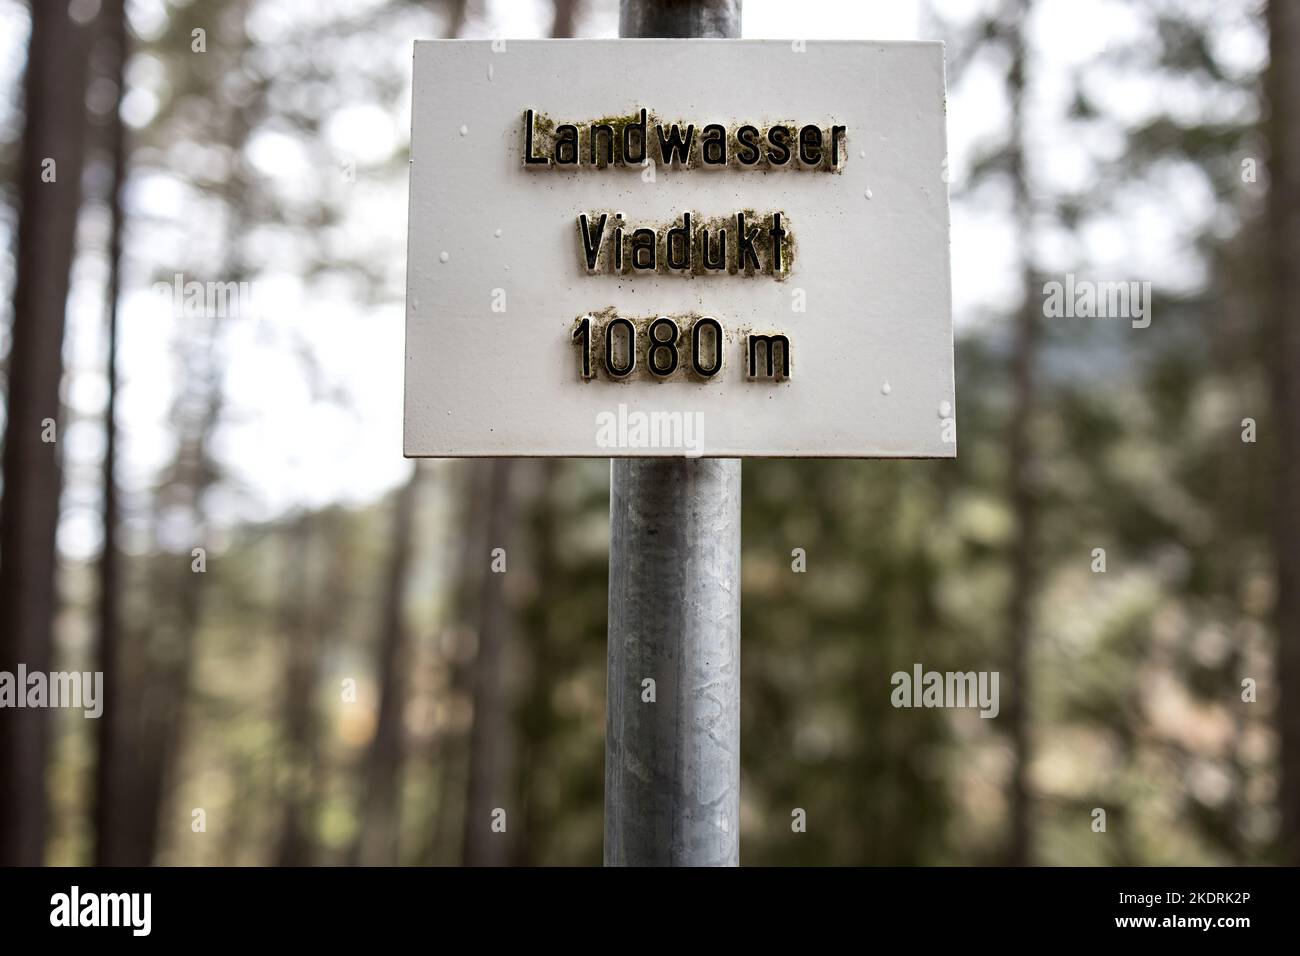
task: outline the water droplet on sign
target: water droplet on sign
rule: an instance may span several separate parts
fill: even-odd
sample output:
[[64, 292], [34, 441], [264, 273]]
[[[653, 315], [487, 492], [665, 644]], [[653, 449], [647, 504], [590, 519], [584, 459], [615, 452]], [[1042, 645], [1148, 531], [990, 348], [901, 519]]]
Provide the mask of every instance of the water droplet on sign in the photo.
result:
[[444, 251], [440, 253], [439, 258], [441, 262], [445, 263], [449, 261], [450, 257], [449, 252]]

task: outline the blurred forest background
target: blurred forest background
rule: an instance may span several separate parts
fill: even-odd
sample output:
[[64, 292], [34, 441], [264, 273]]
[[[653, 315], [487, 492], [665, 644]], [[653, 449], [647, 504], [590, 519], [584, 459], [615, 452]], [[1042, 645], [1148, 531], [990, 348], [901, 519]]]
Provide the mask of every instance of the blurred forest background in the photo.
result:
[[[0, 540], [0, 669], [104, 670], [108, 704], [97, 722], [74, 710], [0, 710], [0, 864], [599, 864], [602, 835], [608, 468], [606, 460], [403, 461], [400, 450], [406, 171], [411, 42], [416, 37], [616, 36], [613, 0], [0, 0], [0, 341], [6, 401]], [[752, 461], [744, 464], [742, 858], [746, 864], [1300, 864], [1300, 167], [1300, 5], [1289, 0], [969, 0], [777, 4], [746, 0], [746, 35], [796, 36], [819, 16], [827, 35], [941, 39], [947, 42], [960, 458], [946, 461]], [[1152, 324], [1043, 318], [1043, 284], [1065, 276], [1153, 282]], [[1002, 711], [892, 709], [889, 676], [917, 662], [935, 670], [1000, 670]], [[237, 309], [186, 309], [154, 285], [248, 282]], [[508, 810], [507, 834], [488, 834], [494, 807]], [[506, 574], [488, 571], [496, 547], [509, 555]], [[793, 808], [807, 810], [807, 833], [791, 832]], [[792, 570], [792, 549], [806, 550], [807, 573]]]

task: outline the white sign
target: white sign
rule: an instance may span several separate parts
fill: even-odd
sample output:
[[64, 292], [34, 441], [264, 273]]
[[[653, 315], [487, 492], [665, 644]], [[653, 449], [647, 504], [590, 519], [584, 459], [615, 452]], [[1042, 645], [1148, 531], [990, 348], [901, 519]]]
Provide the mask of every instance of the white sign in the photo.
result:
[[955, 438], [943, 53], [938, 43], [687, 40], [423, 41], [415, 44], [409, 221], [404, 453], [413, 457], [484, 456], [953, 457]]

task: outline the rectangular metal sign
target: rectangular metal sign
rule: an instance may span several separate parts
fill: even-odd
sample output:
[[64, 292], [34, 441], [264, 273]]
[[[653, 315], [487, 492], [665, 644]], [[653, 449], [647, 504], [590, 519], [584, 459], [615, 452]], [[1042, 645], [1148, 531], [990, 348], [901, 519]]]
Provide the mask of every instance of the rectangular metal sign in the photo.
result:
[[940, 43], [697, 40], [418, 41], [415, 46], [410, 180], [404, 441], [410, 457], [503, 456], [953, 457], [955, 432], [943, 52]]

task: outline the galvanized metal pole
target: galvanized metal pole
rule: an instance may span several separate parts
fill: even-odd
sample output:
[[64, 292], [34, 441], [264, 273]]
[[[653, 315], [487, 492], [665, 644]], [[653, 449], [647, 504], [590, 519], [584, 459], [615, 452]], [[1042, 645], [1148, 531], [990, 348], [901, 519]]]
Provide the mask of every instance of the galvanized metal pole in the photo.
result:
[[738, 38], [741, 34], [741, 0], [621, 0], [619, 30], [622, 38]]
[[[606, 865], [736, 866], [739, 862], [739, 774], [741, 466], [739, 459], [612, 459], [604, 860]], [[622, 37], [739, 37], [741, 0], [621, 0], [620, 33]]]

